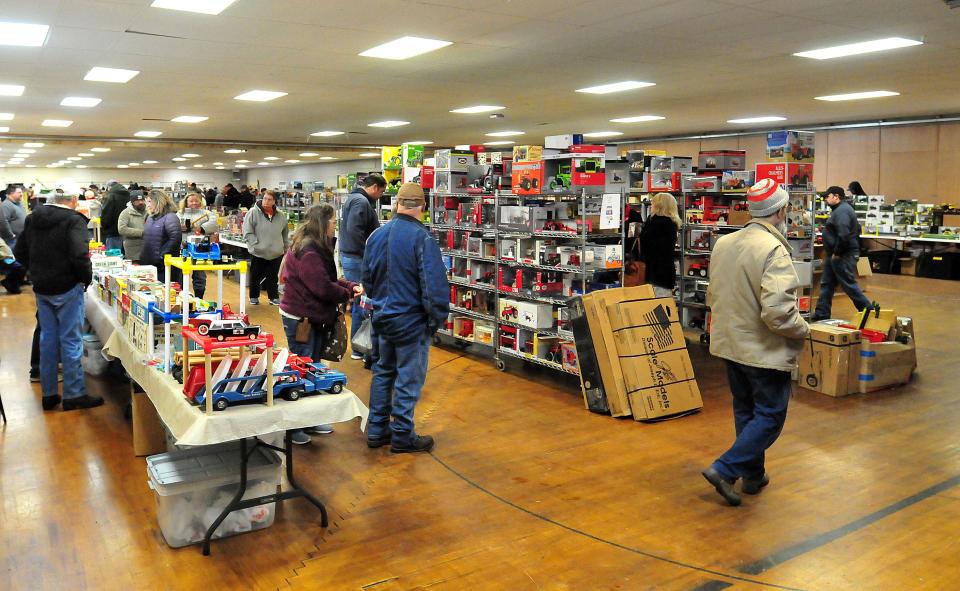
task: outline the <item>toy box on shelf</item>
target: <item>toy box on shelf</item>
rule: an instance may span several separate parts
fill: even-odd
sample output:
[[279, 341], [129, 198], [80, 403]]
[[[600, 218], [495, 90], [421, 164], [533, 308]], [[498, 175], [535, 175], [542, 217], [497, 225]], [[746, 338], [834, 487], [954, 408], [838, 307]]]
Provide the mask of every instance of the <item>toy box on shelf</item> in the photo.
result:
[[813, 163], [778, 162], [776, 163], [757, 163], [755, 181], [758, 182], [767, 178], [772, 179], [779, 184], [786, 187], [807, 188], [813, 186]]
[[815, 158], [815, 132], [783, 130], [767, 133], [766, 156], [768, 160], [778, 162], [798, 162], [802, 161], [813, 162]]
[[700, 151], [698, 157], [698, 171], [741, 171], [745, 170], [746, 162], [746, 151], [740, 150], [713, 150], [711, 151]]

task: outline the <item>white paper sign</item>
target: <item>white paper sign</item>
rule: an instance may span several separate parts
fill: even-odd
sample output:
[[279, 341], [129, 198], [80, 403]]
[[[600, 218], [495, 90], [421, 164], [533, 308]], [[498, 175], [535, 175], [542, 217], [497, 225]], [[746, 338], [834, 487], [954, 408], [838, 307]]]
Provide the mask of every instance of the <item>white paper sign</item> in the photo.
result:
[[608, 229], [619, 228], [622, 222], [621, 207], [621, 194], [604, 194], [602, 198], [599, 229]]

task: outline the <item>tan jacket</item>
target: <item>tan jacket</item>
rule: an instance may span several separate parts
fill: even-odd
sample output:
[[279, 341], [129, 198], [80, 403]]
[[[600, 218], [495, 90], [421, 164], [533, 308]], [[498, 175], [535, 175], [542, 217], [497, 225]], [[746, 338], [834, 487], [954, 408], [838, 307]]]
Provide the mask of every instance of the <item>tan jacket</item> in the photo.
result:
[[710, 334], [710, 352], [715, 356], [749, 366], [792, 372], [805, 337], [809, 334], [809, 326], [800, 315], [797, 300], [799, 280], [793, 265], [789, 246], [782, 234], [769, 223], [753, 220], [744, 229], [722, 237], [717, 241], [711, 257], [707, 302], [712, 311]]

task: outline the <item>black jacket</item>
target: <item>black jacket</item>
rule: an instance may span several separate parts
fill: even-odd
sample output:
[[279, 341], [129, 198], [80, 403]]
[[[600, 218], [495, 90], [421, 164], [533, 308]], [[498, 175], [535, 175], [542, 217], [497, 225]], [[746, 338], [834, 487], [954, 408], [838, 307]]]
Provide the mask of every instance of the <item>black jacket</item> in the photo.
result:
[[831, 255], [842, 256], [852, 255], [856, 257], [859, 253], [859, 244], [860, 226], [853, 208], [850, 203], [844, 200], [839, 203], [833, 210], [822, 230], [823, 240], [827, 253]]
[[374, 231], [381, 226], [377, 209], [380, 204], [371, 200], [362, 188], [357, 188], [347, 197], [342, 206], [340, 222], [339, 247], [341, 254], [356, 257], [363, 257], [367, 240]]
[[653, 215], [642, 226], [640, 237], [641, 259], [646, 265], [646, 281], [662, 288], [674, 289], [676, 281], [676, 271], [674, 263], [674, 259], [677, 237], [677, 227], [669, 217]]
[[249, 209], [253, 207], [256, 203], [256, 197], [248, 190], [244, 190], [239, 193], [240, 207]]
[[82, 214], [70, 209], [53, 205], [43, 205], [28, 216], [23, 233], [18, 239], [15, 249], [15, 258], [29, 270], [35, 293], [43, 295], [57, 295], [67, 292], [78, 284], [86, 286], [92, 282], [92, 267], [90, 259], [87, 225], [88, 221]]
[[115, 184], [109, 190], [104, 199], [100, 218], [102, 231], [105, 238], [115, 238], [120, 237], [118, 226], [118, 220], [120, 215], [125, 208], [130, 199], [130, 191], [121, 184]]
[[222, 204], [226, 210], [235, 210], [241, 208], [241, 193], [234, 187], [232, 187], [224, 192]]

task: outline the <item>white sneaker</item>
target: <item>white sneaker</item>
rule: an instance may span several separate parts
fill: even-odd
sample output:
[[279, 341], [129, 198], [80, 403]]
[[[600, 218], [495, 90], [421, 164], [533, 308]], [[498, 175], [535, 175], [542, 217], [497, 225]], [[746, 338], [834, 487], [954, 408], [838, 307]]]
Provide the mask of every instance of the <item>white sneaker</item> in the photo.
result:
[[250, 298], [250, 299], [249, 303], [252, 305], [259, 305], [259, 298]]
[[363, 355], [356, 353], [351, 353], [351, 359], [356, 360], [361, 360], [363, 359]]

